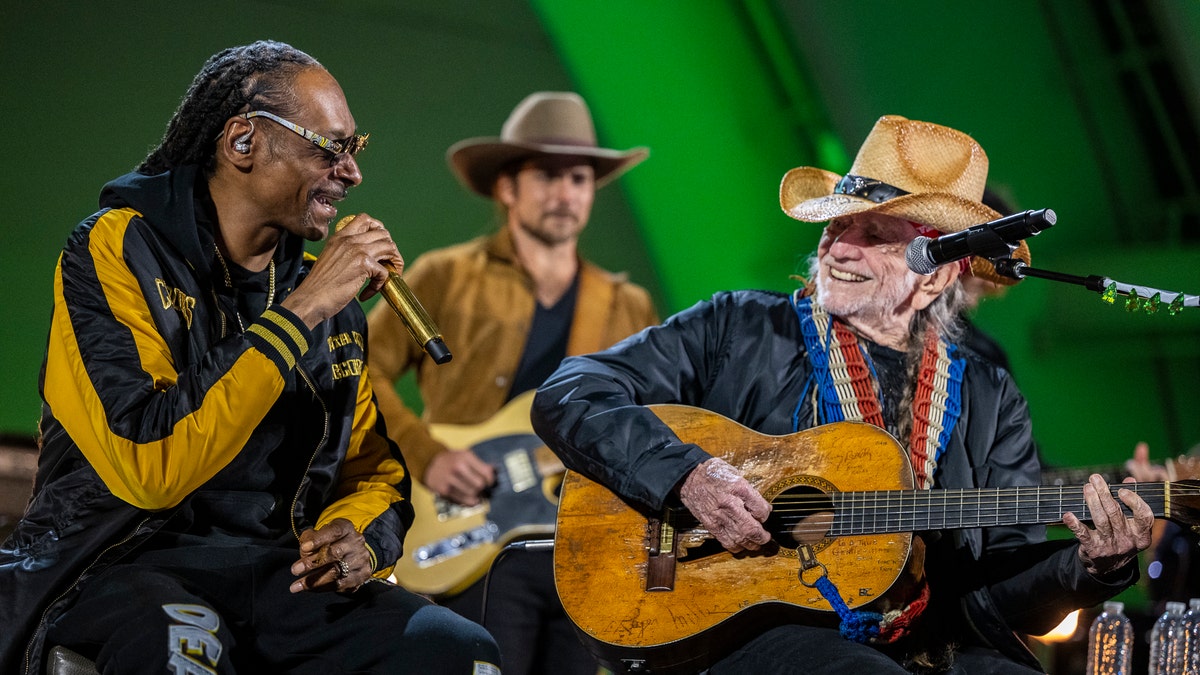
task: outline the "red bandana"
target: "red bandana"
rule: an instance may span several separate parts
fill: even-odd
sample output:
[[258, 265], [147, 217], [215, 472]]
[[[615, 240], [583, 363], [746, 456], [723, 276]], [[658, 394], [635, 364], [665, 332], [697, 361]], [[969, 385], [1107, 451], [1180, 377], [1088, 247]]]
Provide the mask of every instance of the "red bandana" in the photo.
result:
[[[919, 236], [923, 236], [932, 239], [938, 238], [943, 233], [932, 227], [913, 221], [908, 221], [917, 232]], [[957, 262], [959, 268], [960, 276], [969, 273], [971, 256], [958, 260]]]

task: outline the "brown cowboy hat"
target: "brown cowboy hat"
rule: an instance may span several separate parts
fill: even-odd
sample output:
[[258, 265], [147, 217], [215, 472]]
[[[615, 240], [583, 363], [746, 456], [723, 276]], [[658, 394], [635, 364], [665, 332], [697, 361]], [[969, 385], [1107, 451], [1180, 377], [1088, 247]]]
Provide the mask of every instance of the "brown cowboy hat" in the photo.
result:
[[[784, 175], [780, 188], [780, 206], [792, 218], [807, 222], [824, 222], [840, 216], [870, 211], [899, 217], [925, 225], [948, 235], [1002, 216], [982, 202], [988, 170], [987, 156], [977, 142], [965, 133], [943, 126], [890, 115], [879, 119], [863, 143], [848, 174], [844, 176], [813, 167], [797, 167]], [[1010, 286], [1018, 280], [998, 274], [990, 262], [982, 258], [971, 257], [971, 274]], [[1029, 264], [1030, 256], [1028, 246], [1022, 241], [1012, 256]]]
[[579, 95], [571, 92], [535, 92], [519, 103], [503, 125], [500, 137], [471, 138], [456, 143], [447, 150], [447, 160], [454, 174], [463, 185], [478, 194], [491, 199], [495, 180], [503, 167], [515, 161], [547, 155], [556, 155], [589, 158], [594, 167], [596, 187], [601, 187], [645, 159], [650, 151], [643, 147], [622, 151], [598, 147], [593, 122], [587, 105]]

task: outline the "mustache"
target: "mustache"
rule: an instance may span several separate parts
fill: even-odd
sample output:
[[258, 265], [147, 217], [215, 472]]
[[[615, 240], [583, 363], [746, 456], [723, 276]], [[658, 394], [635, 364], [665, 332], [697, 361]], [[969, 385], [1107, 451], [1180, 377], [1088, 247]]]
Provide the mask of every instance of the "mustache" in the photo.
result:
[[348, 189], [343, 186], [335, 186], [337, 187], [319, 188], [313, 189], [310, 193], [310, 198], [322, 196], [334, 201], [341, 201], [347, 197]]

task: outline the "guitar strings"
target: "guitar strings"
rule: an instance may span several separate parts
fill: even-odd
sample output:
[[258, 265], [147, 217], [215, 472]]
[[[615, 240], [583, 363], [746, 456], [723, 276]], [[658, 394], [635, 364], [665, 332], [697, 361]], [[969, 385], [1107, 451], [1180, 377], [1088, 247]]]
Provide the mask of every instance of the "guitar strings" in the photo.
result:
[[[1047, 524], [1058, 521], [1062, 513], [1073, 511], [1081, 520], [1090, 521], [1090, 512], [1080, 486], [1020, 486], [993, 489], [866, 491], [861, 492], [784, 494], [772, 501], [773, 515], [784, 521], [788, 532], [796, 536], [832, 533], [836, 536], [905, 531], [943, 527], [970, 527], [1007, 524]], [[1129, 489], [1166, 512], [1166, 497], [1188, 498], [1200, 496], [1200, 484], [1189, 481], [1176, 483], [1145, 483], [1112, 485], [1109, 491], [1115, 497], [1119, 488]], [[833, 513], [833, 519], [809, 523], [803, 521], [823, 513]], [[920, 509], [922, 513], [896, 513], [897, 502], [900, 507]], [[1184, 509], [1200, 513], [1200, 507], [1184, 505]], [[1125, 513], [1130, 513], [1129, 508], [1121, 504]], [[917, 527], [918, 520], [925, 527]]]
[[[832, 495], [789, 495], [778, 497], [772, 502], [774, 511], [781, 513], [813, 513], [832, 510], [875, 509], [897, 506], [902, 507], [947, 508], [968, 509], [983, 507], [994, 509], [1013, 509], [1028, 510], [1061, 505], [1065, 507], [1087, 506], [1081, 489], [1077, 494], [1058, 494], [1058, 488], [1043, 489], [1029, 488], [1025, 490], [999, 489], [982, 493], [959, 493], [953, 490], [925, 491], [893, 491], [838, 493]], [[1134, 491], [1154, 505], [1165, 500], [1168, 494], [1181, 499], [1200, 495], [1200, 488], [1183, 487], [1169, 490], [1162, 488]]]
[[[977, 503], [994, 500], [999, 497], [1014, 498], [1029, 498], [1032, 492], [1038, 498], [1070, 498], [1067, 493], [1078, 492], [1077, 498], [1083, 499], [1082, 486], [1015, 486], [997, 488], [920, 490], [912, 489], [902, 490], [850, 491], [844, 492], [785, 494], [778, 496], [772, 503], [818, 501], [868, 499], [877, 500], [883, 498], [915, 499], [920, 498], [928, 501], [945, 500], [957, 495], [960, 503], [971, 503], [969, 498], [975, 497]], [[1115, 496], [1118, 490], [1124, 488], [1145, 496], [1160, 497], [1170, 494], [1184, 497], [1200, 495], [1200, 483], [1193, 484], [1189, 481], [1176, 483], [1126, 483], [1109, 486], [1109, 492]]]

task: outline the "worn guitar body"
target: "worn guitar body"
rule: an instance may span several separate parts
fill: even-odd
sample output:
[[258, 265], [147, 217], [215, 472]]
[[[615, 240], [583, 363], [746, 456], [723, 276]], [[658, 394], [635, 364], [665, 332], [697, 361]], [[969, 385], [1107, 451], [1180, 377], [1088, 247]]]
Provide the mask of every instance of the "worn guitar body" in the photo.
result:
[[559, 489], [565, 469], [561, 463], [532, 431], [529, 414], [534, 391], [529, 391], [513, 399], [487, 421], [476, 425], [431, 425], [431, 435], [451, 448], [470, 448], [482, 459], [496, 468], [497, 481], [479, 506], [465, 507], [441, 498], [417, 481], [413, 482], [412, 497], [416, 518], [405, 539], [404, 554], [397, 563], [393, 575], [396, 582], [414, 592], [432, 596], [452, 596], [464, 590], [484, 575], [501, 548], [513, 540], [534, 537], [548, 537], [553, 534]]
[[[767, 554], [734, 556], [722, 548], [685, 512], [646, 513], [634, 508], [603, 487], [571, 471], [563, 483], [555, 537], [555, 581], [566, 612], [601, 663], [617, 672], [685, 673], [699, 671], [765, 629], [787, 622], [836, 625], [838, 615], [814, 585], [825, 574], [848, 607], [886, 613], [909, 599], [924, 562], [911, 532], [1059, 522], [1066, 511], [1091, 519], [1081, 486], [1035, 486], [934, 490], [914, 489], [909, 458], [893, 437], [877, 427], [858, 422], [839, 422], [784, 436], [765, 436], [712, 412], [685, 406], [650, 406], [684, 442], [693, 443], [733, 464], [772, 504], [772, 513], [764, 525], [777, 543]], [[1193, 481], [1120, 485], [1138, 493], [1156, 514], [1196, 528], [1200, 518], [1200, 483]]]
[[[799, 583], [800, 561], [796, 550], [780, 548], [771, 555], [736, 557], [720, 548], [692, 559], [678, 550], [672, 590], [647, 591], [649, 525], [653, 519], [633, 509], [608, 490], [574, 472], [568, 472], [559, 509], [555, 555], [556, 586], [568, 614], [602, 659], [622, 673], [622, 661], [648, 661], [657, 672], [694, 672], [708, 663], [710, 653], [721, 653], [768, 625], [777, 625], [804, 611], [806, 622], [837, 619], [818, 589]], [[680, 406], [654, 406], [654, 411], [684, 440], [716, 453], [736, 467], [770, 501], [788, 491], [825, 492], [836, 490], [913, 489], [913, 476], [907, 457], [889, 433], [865, 423], [847, 423], [787, 436], [763, 436], [711, 412]], [[829, 568], [829, 576], [852, 609], [879, 601], [904, 573], [912, 548], [911, 532], [821, 539], [812, 542], [819, 561]], [[690, 543], [687, 531], [677, 530], [679, 545]]]

